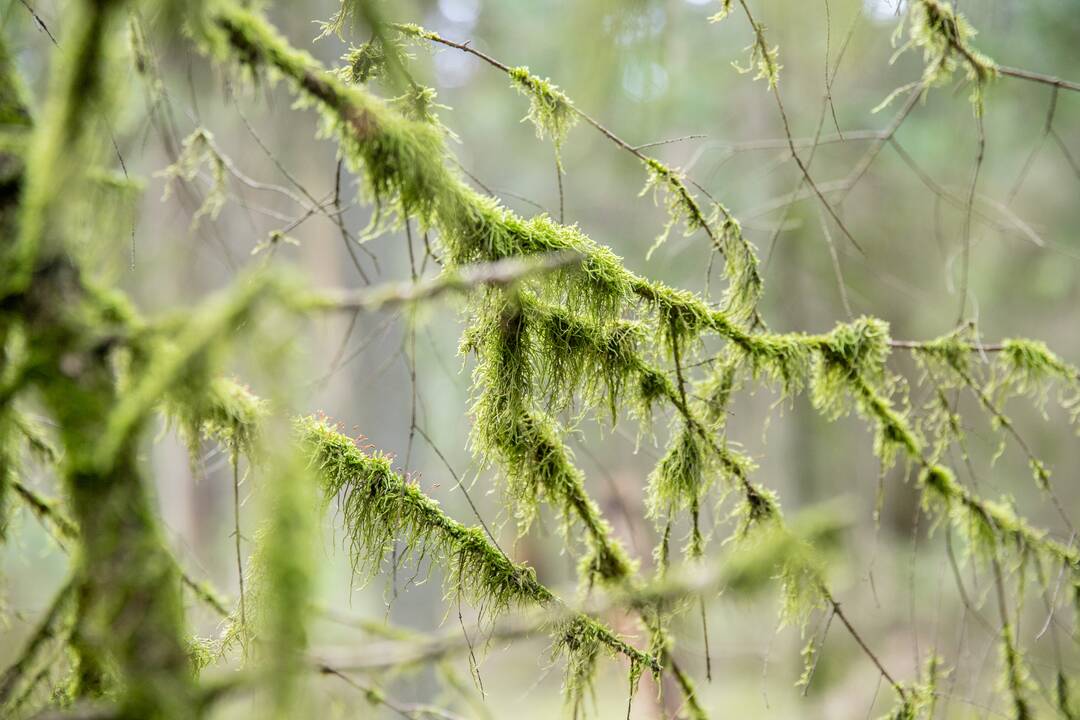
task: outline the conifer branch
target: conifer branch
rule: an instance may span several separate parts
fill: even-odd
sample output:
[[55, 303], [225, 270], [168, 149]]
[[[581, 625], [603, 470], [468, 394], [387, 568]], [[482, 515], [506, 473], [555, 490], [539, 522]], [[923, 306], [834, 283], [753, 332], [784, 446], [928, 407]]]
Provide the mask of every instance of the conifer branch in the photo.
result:
[[[1045, 591], [1044, 565], [1058, 564], [1074, 585], [1080, 577], [1080, 551], [1020, 518], [1009, 501], [994, 502], [957, 481], [940, 459], [957, 442], [965, 453], [959, 415], [943, 393], [968, 387], [1004, 444], [1011, 436], [1027, 456], [1039, 487], [1049, 492], [1049, 473], [1005, 414], [1007, 399], [1024, 395], [1040, 410], [1053, 387], [1074, 424], [1080, 415], [1080, 371], [1037, 341], [1012, 339], [984, 344], [966, 329], [929, 341], [894, 340], [881, 319], [860, 317], [821, 333], [768, 333], [756, 311], [762, 285], [755, 255], [733, 216], [718, 202], [710, 214], [689, 188], [713, 198], [679, 169], [662, 164], [582, 112], [551, 82], [413, 26], [395, 26], [400, 32], [480, 57], [526, 95], [537, 133], [554, 141], [562, 207], [560, 148], [570, 128], [581, 119], [639, 162], [670, 213], [659, 244], [675, 225], [704, 231], [729, 264], [725, 306], [631, 273], [613, 253], [574, 227], [544, 216], [525, 219], [471, 188], [453, 167], [431, 90], [412, 81], [373, 4], [346, 0], [326, 31], [362, 19], [376, 34], [334, 74], [291, 46], [249, 5], [165, 2], [170, 18], [187, 17], [192, 36], [216, 61], [285, 80], [303, 105], [314, 107], [378, 212], [373, 233], [404, 224], [412, 260], [412, 226], [435, 238], [446, 271], [428, 281], [412, 262], [412, 283], [359, 291], [309, 292], [273, 273], [249, 276], [179, 320], [144, 322], [120, 293], [94, 285], [95, 267], [82, 263], [73, 227], [96, 153], [85, 107], [108, 106], [108, 59], [124, 0], [79, 0], [58, 62], [42, 123], [32, 130], [6, 51], [0, 46], [0, 116], [14, 137], [0, 149], [4, 190], [0, 197], [0, 337], [0, 513], [9, 494], [25, 504], [72, 558], [72, 576], [15, 662], [0, 678], [0, 714], [17, 712], [45, 682], [58, 653], [70, 650], [76, 672], [55, 704], [70, 703], [69, 716], [185, 720], [237, 687], [261, 687], [279, 717], [295, 715], [298, 683], [313, 670], [350, 681], [341, 670], [305, 654], [317, 489], [341, 511], [354, 568], [374, 575], [394, 548], [394, 569], [406, 553], [444, 568], [447, 595], [476, 602], [484, 619], [521, 607], [541, 617], [566, 665], [566, 693], [576, 713], [602, 653], [628, 657], [631, 701], [643, 671], [671, 673], [693, 718], [706, 716], [689, 673], [675, 659], [667, 627], [689, 598], [724, 588], [749, 591], [780, 579], [783, 618], [805, 625], [815, 613], [836, 617], [899, 697], [894, 718], [932, 714], [940, 663], [934, 656], [909, 684], [890, 673], [826, 583], [828, 527], [819, 544], [781, 516], [777, 496], [752, 481], [753, 464], [728, 445], [726, 417], [731, 394], [745, 379], [777, 389], [785, 400], [803, 392], [826, 420], [855, 413], [874, 429], [874, 451], [885, 470], [901, 459], [917, 472], [922, 504], [993, 565], [1005, 690], [1019, 718], [1031, 713], [1024, 649], [1010, 610], [1003, 569], [1014, 556], [1020, 560], [1019, 618], [1030, 557]], [[568, 545], [576, 527], [584, 541], [579, 576], [604, 592], [598, 605], [573, 607], [504, 554], [488, 530], [456, 523], [385, 456], [346, 437], [321, 419], [301, 418], [294, 425], [311, 467], [260, 439], [266, 405], [236, 383], [213, 379], [230, 334], [270, 302], [291, 312], [368, 311], [463, 293], [473, 304], [461, 348], [476, 353], [473, 447], [481, 460], [503, 468], [522, 532], [545, 500], [560, 513]], [[166, 545], [137, 450], [152, 411], [163, 406], [192, 448], [207, 437], [228, 449], [237, 483], [240, 458], [266, 462], [269, 517], [248, 570], [261, 592], [232, 613], [213, 589], [185, 574]], [[674, 408], [672, 440], [648, 481], [649, 514], [661, 521], [660, 580], [645, 582], [587, 490], [559, 419], [581, 403], [584, 411], [609, 410], [613, 424], [625, 406], [646, 426], [657, 403]], [[740, 0], [754, 33], [750, 62], [768, 81], [784, 124], [783, 145], [801, 171], [800, 188], [789, 198], [847, 196], [887, 142], [940, 199], [958, 201], [913, 163], [893, 137], [920, 97], [961, 71], [978, 114], [988, 82], [1000, 74], [1074, 91], [1077, 83], [996, 65], [970, 45], [974, 32], [953, 7], [939, 0], [909, 2], [910, 44], [924, 51], [926, 65], [904, 106], [842, 181], [816, 186], [793, 138], [778, 85], [779, 61], [745, 0]], [[266, 674], [202, 686], [190, 674], [212, 660], [203, 641], [186, 642], [182, 587], [233, 623], [227, 640], [258, 627]], [[686, 555], [701, 559], [706, 538], [697, 520], [707, 493], [718, 477], [742, 496], [734, 515], [736, 549], [690, 578], [667, 572], [672, 518], [688, 511], [693, 523]], [[286, 196], [306, 211], [291, 227], [320, 212], [335, 222], [348, 246], [337, 183], [332, 213], [278, 164], [299, 193], [248, 178], [198, 131], [173, 170], [184, 177], [199, 148], [210, 148], [213, 173]], [[892, 349], [910, 351], [937, 388], [927, 423], [915, 416], [905, 380], [886, 366]], [[60, 471], [67, 507], [31, 489], [18, 475], [27, 445]], [[64, 462], [14, 405], [31, 392], [56, 425]], [[630, 609], [652, 637], [641, 651], [599, 619], [613, 609]], [[724, 341], [721, 360], [695, 383], [694, 360], [710, 335]], [[359, 84], [382, 68], [406, 91], [386, 102]], [[446, 712], [389, 700], [373, 687], [360, 686], [370, 699], [402, 714]], [[1039, 237], [1005, 206], [994, 207], [1038, 245]], [[141, 74], [152, 57], [136, 29], [136, 63]], [[1059, 669], [1058, 706], [1068, 715], [1069, 687]], [[967, 235], [978, 198], [973, 181], [965, 205]], [[1052, 128], [1053, 104], [1043, 133], [1067, 148]], [[963, 602], [970, 603], [945, 536]], [[223, 197], [212, 196], [200, 211], [212, 214]]]
[[59, 542], [75, 540], [78, 534], [77, 528], [74, 522], [59, 509], [57, 501], [43, 496], [33, 490], [18, 479], [14, 477], [11, 481], [13, 489], [38, 519], [47, 527], [51, 525], [55, 530], [55, 536]]

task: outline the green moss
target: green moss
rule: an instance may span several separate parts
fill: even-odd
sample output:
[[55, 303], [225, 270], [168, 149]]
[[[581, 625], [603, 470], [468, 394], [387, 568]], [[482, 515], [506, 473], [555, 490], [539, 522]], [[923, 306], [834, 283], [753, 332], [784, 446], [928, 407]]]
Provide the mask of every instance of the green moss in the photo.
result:
[[396, 539], [418, 557], [437, 559], [447, 566], [446, 579], [452, 593], [484, 607], [489, 614], [497, 615], [512, 607], [546, 604], [552, 597], [537, 581], [531, 569], [512, 565], [487, 539], [480, 528], [466, 528], [447, 517], [435, 501], [425, 496], [418, 487], [404, 481], [392, 468], [390, 458], [369, 448], [367, 452], [354, 441], [340, 434], [323, 420], [308, 417], [297, 424], [322, 484], [325, 502], [338, 502], [355, 571], [363, 576], [379, 571]]
[[723, 21], [730, 13], [733, 7], [733, 0], [720, 0], [720, 9], [709, 18], [709, 21], [714, 23]]
[[[168, 394], [190, 383], [207, 383], [216, 359], [226, 348], [224, 340], [252, 314], [260, 300], [287, 293], [271, 274], [240, 278], [233, 287], [212, 297], [201, 307], [189, 313], [190, 317], [181, 325], [171, 340], [153, 344], [138, 368], [138, 375], [111, 411], [93, 460], [101, 467], [107, 468], [118, 449], [131, 439], [146, 417]], [[207, 401], [215, 408], [248, 415], [256, 410], [250, 406], [243, 407], [247, 399], [232, 390], [231, 397], [212, 398], [205, 391], [184, 397], [173, 392], [173, 402], [185, 402], [190, 405], [185, 414], [192, 419], [205, 412]], [[233, 452], [239, 451], [245, 430], [239, 428]], [[229, 392], [221, 386], [209, 392]], [[209, 418], [210, 423], [218, 423], [224, 418]], [[236, 417], [237, 421], [245, 422], [250, 418]]]
[[191, 224], [192, 231], [198, 228], [203, 219], [215, 220], [225, 206], [227, 199], [227, 171], [225, 159], [219, 154], [213, 141], [213, 135], [203, 128], [197, 128], [182, 141], [182, 149], [175, 162], [156, 175], [165, 179], [163, 201], [168, 200], [173, 191], [173, 187], [178, 181], [193, 182], [205, 164], [209, 167], [212, 180], [210, 190], [205, 196], [201, 204], [192, 217]]
[[[337, 502], [343, 521], [356, 573], [367, 575], [379, 569], [396, 540], [414, 557], [431, 559], [444, 567], [448, 593], [480, 605], [485, 617], [493, 618], [512, 608], [536, 606], [558, 609], [561, 604], [549, 590], [538, 582], [532, 568], [512, 563], [477, 527], [467, 528], [448, 517], [431, 498], [392, 470], [390, 458], [337, 432], [324, 419], [306, 418], [297, 421], [297, 427], [321, 482], [326, 502]], [[581, 614], [574, 614], [563, 629], [556, 629], [556, 650], [567, 655], [569, 668], [589, 668], [601, 646], [624, 655], [658, 672], [657, 660], [634, 649], [596, 621]], [[604, 572], [625, 572], [626, 558], [609, 555], [603, 557]], [[564, 629], [573, 628], [576, 640], [569, 642]]]
[[206, 439], [219, 443], [235, 455], [245, 455], [252, 459], [259, 434], [259, 423], [265, 417], [267, 410], [265, 401], [252, 394], [248, 388], [234, 381], [216, 378], [207, 385], [193, 388], [187, 387], [171, 392], [166, 398], [166, 415], [171, 421], [175, 421], [193, 457], [200, 452], [201, 440]]
[[527, 67], [510, 68], [508, 73], [514, 87], [529, 98], [530, 105], [527, 119], [534, 125], [538, 138], [550, 137], [556, 149], [556, 156], [561, 171], [560, 151], [567, 135], [579, 119], [569, 99], [548, 79], [542, 79], [530, 73]]
[[865, 397], [859, 385], [866, 384], [870, 389], [881, 387], [884, 382], [884, 366], [888, 353], [888, 325], [877, 319], [863, 317], [851, 324], [839, 326], [820, 342], [818, 360], [814, 369], [811, 390], [813, 403], [832, 419], [846, 414]]
[[865, 317], [847, 325], [840, 325], [829, 334], [816, 341], [818, 354], [811, 382], [811, 397], [814, 405], [831, 420], [849, 414], [853, 409], [862, 417], [875, 423], [874, 451], [886, 468], [891, 467], [899, 456], [921, 461], [922, 441], [916, 428], [910, 423], [905, 409], [897, 410], [891, 399], [897, 383], [886, 371], [885, 363], [889, 350], [888, 326], [882, 321]]
[[[779, 46], [769, 46], [764, 35], [765, 26], [751, 19], [750, 20], [755, 36], [754, 42], [744, 49], [749, 53], [748, 60], [745, 66], [732, 61], [732, 66], [740, 73], [744, 74], [758, 70], [753, 80], [766, 79], [770, 90], [775, 89], [779, 81], [779, 72], [783, 66], [779, 64]], [[730, 10], [730, 2], [723, 5], [720, 13], [712, 18], [715, 21], [727, 15]]]
[[343, 79], [350, 84], [363, 84], [382, 75], [385, 70], [387, 58], [382, 44], [375, 41], [370, 41], [358, 46], [352, 46], [340, 59], [345, 63], [340, 72]]
[[340, 40], [347, 30], [352, 30], [369, 18], [369, 11], [366, 7], [367, 3], [362, 0], [340, 0], [339, 8], [326, 23], [321, 23], [321, 31], [320, 38], [335, 34]]
[[714, 468], [710, 466], [709, 449], [696, 428], [683, 427], [676, 434], [674, 440], [649, 477], [647, 494], [649, 514], [658, 518], [665, 514], [672, 515], [695, 506], [715, 478]]
[[[994, 374], [987, 386], [988, 395], [998, 398], [999, 403], [1011, 394], [1025, 395], [1032, 399], [1040, 409], [1044, 407], [1052, 385], [1056, 383], [1075, 398], [1080, 392], [1080, 371], [1073, 365], [1066, 362], [1052, 352], [1044, 342], [1032, 340], [1015, 338], [1006, 340], [994, 366]], [[1071, 398], [1065, 405], [1074, 405]]]
[[[949, 83], [959, 68], [963, 70], [965, 82], [971, 86], [970, 99], [978, 115], [982, 113], [985, 88], [997, 75], [997, 67], [992, 60], [972, 47], [970, 43], [976, 32], [963, 15], [956, 12], [951, 4], [937, 0], [919, 0], [909, 3], [905, 18], [908, 29], [908, 41], [894, 53], [894, 59], [911, 47], [923, 51], [924, 69], [920, 85], [924, 90]], [[894, 45], [903, 32], [906, 23], [899, 23], [894, 38]], [[895, 93], [882, 104], [886, 104]]]
[[58, 61], [58, 69], [52, 75], [48, 102], [27, 154], [27, 170], [21, 201], [18, 233], [11, 244], [5, 246], [0, 262], [3, 279], [0, 283], [0, 298], [26, 290], [43, 244], [50, 256], [60, 249], [56, 247], [57, 239], [67, 237], [72, 217], [61, 200], [78, 194], [77, 188], [85, 170], [93, 164], [86, 161], [94, 155], [99, 138], [89, 130], [93, 124], [85, 121], [84, 106], [91, 105], [103, 110], [109, 106], [113, 88], [108, 81], [107, 60], [116, 25], [126, 4], [123, 0], [104, 0], [94, 3], [79, 3], [69, 23], [74, 29], [66, 40]]
[[1034, 528], [1024, 519], [1016, 514], [1009, 502], [1003, 501], [998, 502], [982, 499], [957, 482], [952, 472], [940, 465], [930, 465], [920, 473], [920, 484], [924, 492], [924, 507], [950, 523], [955, 531], [966, 540], [970, 553], [978, 558], [988, 559], [1011, 547], [1021, 554], [1032, 552], [1048, 561], [1068, 568], [1074, 577], [1080, 577], [1080, 552], [1049, 537], [1046, 532]]

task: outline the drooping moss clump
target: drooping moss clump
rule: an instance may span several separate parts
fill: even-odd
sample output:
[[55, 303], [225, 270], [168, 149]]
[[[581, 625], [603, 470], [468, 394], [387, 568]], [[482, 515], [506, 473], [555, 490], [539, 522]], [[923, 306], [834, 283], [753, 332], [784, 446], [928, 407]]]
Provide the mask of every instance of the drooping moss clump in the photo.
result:
[[[957, 70], [963, 69], [964, 80], [970, 87], [970, 100], [977, 114], [982, 114], [986, 86], [997, 77], [997, 67], [993, 61], [973, 47], [970, 41], [977, 34], [963, 14], [957, 12], [952, 4], [938, 0], [917, 0], [906, 5], [905, 21], [898, 24], [893, 39], [895, 45], [900, 40], [906, 24], [909, 39], [894, 53], [894, 59], [907, 50], [913, 48], [923, 50], [924, 71], [919, 85], [925, 93], [932, 87], [944, 85], [952, 80]], [[887, 98], [880, 107], [886, 104], [899, 93], [912, 88], [915, 84], [901, 87]]]
[[[478, 604], [484, 617], [493, 618], [513, 608], [545, 607], [557, 610], [562, 604], [551, 591], [537, 581], [535, 572], [527, 566], [513, 563], [480, 527], [466, 527], [448, 517], [434, 500], [393, 470], [389, 457], [338, 432], [324, 420], [316, 418], [298, 419], [296, 427], [322, 485], [326, 503], [336, 503], [340, 511], [355, 572], [369, 576], [381, 568], [396, 541], [403, 545], [404, 554], [442, 566], [448, 595]], [[629, 657], [634, 665], [660, 671], [657, 659], [637, 651], [595, 620], [577, 613], [564, 625], [555, 627], [556, 652], [568, 654], [570, 664], [591, 664], [602, 647]]]
[[[510, 68], [509, 75], [515, 87], [529, 98], [530, 104], [527, 119], [535, 126], [538, 138], [550, 137], [556, 149], [556, 157], [560, 158], [560, 151], [568, 133], [578, 121], [578, 116], [572, 109], [570, 100], [549, 80], [540, 78], [530, 73], [527, 67]], [[559, 165], [561, 171], [561, 159]]]

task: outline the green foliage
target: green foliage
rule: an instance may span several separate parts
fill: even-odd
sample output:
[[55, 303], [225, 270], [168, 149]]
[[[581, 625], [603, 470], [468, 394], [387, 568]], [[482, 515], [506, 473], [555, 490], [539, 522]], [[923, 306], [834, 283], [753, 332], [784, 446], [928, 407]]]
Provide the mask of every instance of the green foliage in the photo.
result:
[[354, 28], [370, 17], [369, 3], [359, 0], [341, 0], [339, 9], [331, 17], [329, 21], [321, 24], [321, 31], [320, 38], [335, 35], [341, 38], [346, 30]]
[[937, 655], [932, 655], [926, 660], [922, 674], [921, 682], [914, 682], [909, 685], [904, 685], [897, 705], [881, 720], [915, 720], [933, 717], [938, 698], [940, 694], [939, 683], [946, 674], [941, 660]]
[[907, 419], [906, 410], [895, 410], [890, 399], [898, 382], [885, 371], [885, 360], [888, 354], [888, 326], [878, 319], [862, 318], [849, 325], [837, 327], [820, 346], [820, 355], [814, 370], [811, 392], [813, 403], [831, 419], [847, 414], [854, 408], [860, 416], [875, 424], [874, 450], [885, 468], [891, 467], [899, 455], [915, 460], [921, 457], [922, 441]]
[[108, 82], [107, 64], [114, 40], [111, 31], [119, 19], [126, 4], [123, 0], [104, 0], [96, 3], [78, 3], [69, 22], [73, 30], [59, 59], [60, 68], [52, 76], [52, 86], [42, 119], [28, 150], [26, 178], [20, 205], [20, 216], [17, 236], [10, 245], [5, 245], [2, 259], [4, 280], [0, 287], [0, 296], [4, 297], [27, 290], [39, 249], [46, 243], [53, 244], [45, 249], [51, 253], [56, 251], [56, 238], [65, 236], [65, 220], [70, 220], [66, 204], [60, 203], [61, 199], [78, 194], [77, 188], [89, 163], [80, 163], [78, 159], [94, 155], [98, 138], [88, 131], [93, 124], [86, 121], [83, 110], [85, 106], [108, 108], [112, 89]]
[[[138, 367], [138, 375], [110, 413], [95, 459], [99, 466], [108, 467], [117, 452], [168, 392], [192, 383], [212, 384], [211, 375], [216, 367], [216, 358], [227, 349], [224, 339], [228, 333], [251, 317], [260, 300], [289, 294], [273, 275], [257, 275], [247, 280], [240, 280], [228, 291], [213, 296], [201, 307], [193, 311], [169, 341], [153, 344]], [[220, 422], [233, 423], [231, 452], [243, 451], [243, 444], [251, 439], [249, 429], [258, 409], [241, 393], [232, 390], [229, 397], [213, 397], [226, 388], [220, 387], [188, 395], [173, 392], [173, 400], [187, 403], [190, 407], [181, 413], [187, 417], [189, 434], [195, 422], [209, 423], [209, 429], [221, 434]], [[208, 406], [214, 408], [210, 416], [203, 417]], [[223, 417], [221, 413], [229, 413], [233, 417]]]
[[697, 503], [715, 477], [713, 470], [709, 465], [710, 457], [707, 445], [695, 428], [683, 426], [677, 433], [674, 440], [650, 476], [648, 494], [650, 514], [658, 518], [662, 512], [672, 514], [686, 510]]
[[[669, 218], [648, 255], [665, 241], [674, 227], [681, 224], [687, 237], [700, 229], [706, 231], [715, 249], [724, 255], [729, 281], [727, 300], [728, 311], [737, 319], [745, 320], [754, 314], [756, 303], [760, 296], [762, 281], [757, 268], [757, 258], [753, 246], [743, 237], [739, 223], [721, 203], [714, 203], [714, 212], [708, 217], [686, 185], [682, 174], [616, 139], [617, 143], [640, 159], [647, 170], [647, 180], [642, 195], [652, 190], [655, 199], [662, 193]], [[536, 126], [538, 137], [552, 136], [556, 150], [556, 158], [562, 173], [560, 149], [565, 136], [582, 116], [612, 139], [609, 132], [575, 108], [570, 99], [548, 80], [537, 78], [524, 67], [508, 68], [493, 60], [495, 65], [506, 71], [515, 87], [530, 98], [530, 111], [527, 117]], [[439, 35], [412, 24], [394, 24], [404, 37], [431, 43], [442, 43], [460, 47], [443, 39]]]
[[1034, 528], [1025, 520], [1016, 514], [1009, 503], [1004, 501], [996, 502], [979, 498], [958, 482], [950, 470], [940, 465], [929, 465], [922, 470], [919, 481], [923, 494], [924, 508], [936, 513], [941, 520], [949, 522], [957, 533], [965, 539], [970, 552], [976, 557], [984, 559], [997, 557], [1001, 551], [1012, 548], [1018, 553], [1030, 552], [1053, 563], [1061, 564], [1075, 577], [1080, 578], [1080, 552], [1053, 539], [1044, 532]]
[[680, 224], [684, 226], [684, 235], [689, 236], [705, 227], [706, 221], [696, 203], [685, 186], [681, 175], [675, 170], [652, 158], [648, 158], [645, 162], [647, 173], [646, 183], [641, 192], [642, 196], [652, 190], [655, 199], [658, 192], [663, 191], [665, 195], [665, 203], [668, 214], [668, 219], [661, 233], [656, 239], [649, 251], [649, 255], [668, 239], [672, 228]]
[[236, 382], [214, 377], [205, 387], [187, 388], [170, 394], [166, 400], [166, 416], [175, 422], [193, 457], [200, 451], [200, 443], [204, 438], [212, 440], [227, 448], [234, 455], [246, 455], [249, 459], [253, 459], [259, 432], [259, 424], [267, 412], [266, 402], [252, 394], [248, 388]]

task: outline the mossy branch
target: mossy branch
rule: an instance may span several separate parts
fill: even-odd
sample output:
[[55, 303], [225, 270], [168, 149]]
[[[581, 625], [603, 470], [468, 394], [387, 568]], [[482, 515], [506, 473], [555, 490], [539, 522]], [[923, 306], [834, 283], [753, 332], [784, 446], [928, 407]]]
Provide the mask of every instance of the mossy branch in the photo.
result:
[[[905, 17], [910, 39], [894, 53], [893, 60], [908, 49], [914, 47], [922, 50], [925, 65], [921, 85], [923, 94], [933, 87], [943, 85], [952, 79], [957, 69], [962, 67], [966, 82], [971, 85], [970, 99], [977, 115], [982, 115], [985, 88], [998, 74], [998, 69], [993, 60], [973, 48], [970, 43], [976, 32], [964, 16], [956, 11], [951, 4], [937, 0], [917, 0], [908, 5]], [[893, 42], [899, 38], [905, 26], [903, 22], [898, 25]], [[878, 107], [886, 104], [895, 96], [895, 92]], [[905, 87], [896, 92], [904, 92]]]
[[518, 88], [530, 98], [530, 118], [536, 126], [539, 135], [550, 134], [558, 146], [573, 124], [572, 120], [581, 119], [618, 147], [632, 155], [645, 167], [647, 182], [642, 194], [652, 190], [662, 190], [665, 194], [669, 219], [650, 250], [650, 254], [668, 237], [672, 228], [681, 223], [687, 236], [704, 229], [715, 249], [725, 257], [729, 283], [727, 303], [732, 312], [740, 318], [752, 317], [757, 324], [761, 322], [756, 310], [756, 304], [762, 292], [763, 280], [758, 271], [758, 262], [755, 250], [744, 237], [738, 221], [723, 205], [717, 202], [710, 217], [686, 184], [683, 173], [642, 152], [640, 148], [631, 145], [576, 105], [548, 81], [531, 74], [527, 68], [510, 66], [473, 47], [468, 43], [458, 43], [416, 25], [400, 24], [395, 26], [404, 36], [453, 48], [476, 56], [489, 65], [507, 74]]
[[[514, 608], [538, 606], [559, 609], [563, 603], [536, 579], [535, 572], [527, 566], [514, 564], [492, 544], [480, 527], [467, 527], [449, 518], [433, 500], [394, 471], [389, 458], [369, 447], [363, 448], [320, 418], [298, 419], [297, 428], [320, 478], [327, 503], [337, 499], [351, 547], [355, 571], [369, 574], [380, 567], [394, 540], [400, 540], [418, 557], [437, 557], [444, 565], [448, 592], [479, 604], [487, 615], [494, 616]], [[630, 646], [593, 618], [577, 614], [563, 630], [581, 640], [582, 634], [656, 673], [662, 668], [656, 659]], [[566, 649], [571, 653], [586, 650], [571, 643]]]

